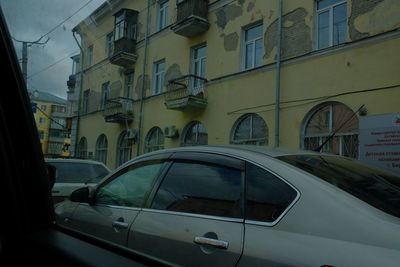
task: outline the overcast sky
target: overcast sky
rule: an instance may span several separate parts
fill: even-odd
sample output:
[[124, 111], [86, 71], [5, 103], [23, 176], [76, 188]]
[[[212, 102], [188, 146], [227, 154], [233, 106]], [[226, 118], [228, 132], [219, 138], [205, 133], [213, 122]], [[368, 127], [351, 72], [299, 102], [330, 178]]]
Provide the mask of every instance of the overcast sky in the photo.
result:
[[[14, 39], [24, 41], [35, 41], [75, 13], [77, 13], [41, 40], [44, 41], [49, 37], [49, 41], [44, 45], [35, 45], [28, 48], [28, 89], [48, 92], [60, 97], [66, 99], [67, 91], [66, 82], [72, 70], [72, 61], [70, 57], [79, 53], [79, 48], [74, 39], [72, 33], [72, 29], [93, 12], [98, 7], [106, 0], [0, 0], [1, 7], [5, 16], [11, 34]], [[22, 50], [22, 43], [14, 41], [14, 43], [18, 58], [21, 60]]]

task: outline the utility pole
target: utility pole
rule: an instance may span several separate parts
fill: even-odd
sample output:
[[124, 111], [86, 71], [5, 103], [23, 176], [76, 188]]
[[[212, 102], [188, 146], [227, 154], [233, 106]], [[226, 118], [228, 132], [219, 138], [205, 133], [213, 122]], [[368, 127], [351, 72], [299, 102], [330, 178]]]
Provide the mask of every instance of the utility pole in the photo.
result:
[[22, 70], [23, 76], [25, 83], [26, 85], [27, 83], [27, 72], [28, 54], [28, 43], [26, 42], [22, 42]]
[[34, 45], [45, 45], [49, 40], [49, 38], [47, 38], [47, 40], [43, 42], [40, 42], [41, 40], [44, 36], [42, 36], [36, 41], [23, 41], [14, 39], [14, 41], [22, 43], [22, 71], [25, 84], [27, 84], [27, 77], [28, 53], [28, 47], [30, 47]]

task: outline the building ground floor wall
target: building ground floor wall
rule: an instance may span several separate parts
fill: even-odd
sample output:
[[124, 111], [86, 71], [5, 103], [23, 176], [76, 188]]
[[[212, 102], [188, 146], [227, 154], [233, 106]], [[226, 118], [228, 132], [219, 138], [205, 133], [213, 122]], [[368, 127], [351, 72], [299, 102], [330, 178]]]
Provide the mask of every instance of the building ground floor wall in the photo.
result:
[[[360, 158], [359, 123], [361, 119], [385, 114], [396, 116], [400, 113], [400, 54], [398, 50], [400, 38], [392, 38], [371, 43], [354, 44], [316, 53], [282, 62], [281, 77], [281, 98], [279, 139], [280, 147], [292, 149], [314, 149], [323, 143], [333, 132], [337, 132], [336, 136], [325, 145], [324, 151]], [[129, 124], [121, 123], [106, 123], [101, 111], [81, 116], [79, 124], [78, 147], [87, 157], [100, 158], [111, 168], [117, 167], [121, 161], [152, 150], [187, 145], [205, 144], [212, 145], [245, 144], [259, 145], [271, 147], [275, 146], [275, 106], [276, 74], [275, 66], [274, 65], [211, 80], [206, 84], [204, 94], [207, 100], [205, 108], [188, 111], [168, 110], [165, 105], [165, 93], [144, 99], [142, 108], [138, 100], [133, 105], [134, 120]], [[177, 130], [178, 135], [171, 137], [165, 137], [165, 128], [170, 126]], [[126, 130], [133, 130], [136, 134], [126, 138]], [[85, 139], [86, 145], [80, 142]]]

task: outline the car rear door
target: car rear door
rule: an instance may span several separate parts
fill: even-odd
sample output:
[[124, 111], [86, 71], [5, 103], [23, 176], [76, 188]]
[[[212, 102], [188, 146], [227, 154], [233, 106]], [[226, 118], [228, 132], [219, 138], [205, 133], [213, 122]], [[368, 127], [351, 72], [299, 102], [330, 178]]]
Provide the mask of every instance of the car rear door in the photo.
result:
[[128, 242], [128, 247], [135, 251], [164, 261], [169, 264], [175, 264], [185, 266], [235, 266], [241, 256], [244, 236], [243, 212], [244, 174], [244, 166], [243, 161], [223, 156], [204, 153], [181, 153], [174, 154], [168, 170], [163, 178], [153, 191], [146, 208], [141, 211], [132, 226]]
[[93, 197], [93, 203], [80, 203], [70, 220], [63, 225], [74, 229], [91, 236], [108, 241], [121, 246], [126, 246], [129, 227], [135, 219], [146, 200], [158, 176], [166, 163], [163, 159], [148, 159], [130, 165], [116, 173], [101, 184], [96, 190]]

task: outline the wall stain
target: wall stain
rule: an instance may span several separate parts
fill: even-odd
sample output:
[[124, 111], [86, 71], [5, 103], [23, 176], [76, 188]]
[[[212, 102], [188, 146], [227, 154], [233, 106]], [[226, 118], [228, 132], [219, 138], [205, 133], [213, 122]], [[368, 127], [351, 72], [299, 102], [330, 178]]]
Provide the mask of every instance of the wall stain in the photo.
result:
[[[135, 88], [135, 92], [140, 99], [142, 87], [142, 80], [143, 75], [140, 75], [137, 80], [136, 86]], [[150, 80], [149, 75], [146, 74], [144, 77], [144, 90], [145, 92], [150, 89]]]
[[363, 0], [352, 0], [351, 15], [349, 18], [348, 23], [350, 39], [352, 40], [356, 40], [364, 38], [369, 36], [371, 35], [367, 32], [359, 32], [356, 28], [354, 24], [355, 21], [357, 17], [363, 14], [367, 13], [371, 11], [380, 3], [384, 1], [385, 0], [371, 0], [367, 1]]
[[217, 26], [223, 29], [225, 28], [229, 21], [232, 21], [239, 17], [243, 14], [243, 8], [234, 4], [232, 5], [228, 5], [218, 10], [216, 14], [217, 18], [216, 25], [217, 23]]
[[182, 76], [181, 69], [180, 71], [180, 66], [177, 64], [172, 64], [167, 70], [165, 74], [164, 83], [165, 87], [167, 85], [169, 80], [175, 79]]
[[[286, 14], [282, 17], [282, 59], [285, 59], [301, 55], [306, 54], [312, 51], [312, 47], [311, 30], [309, 26], [304, 22], [308, 14], [304, 8], [298, 8], [293, 11]], [[272, 51], [277, 44], [277, 33], [278, 19], [277, 19], [270, 25], [269, 25], [264, 35], [264, 43], [265, 51], [264, 58], [270, 58]]]
[[225, 51], [233, 51], [237, 50], [239, 41], [239, 35], [235, 32], [225, 35], [226, 34], [219, 35], [224, 38], [224, 47]]

